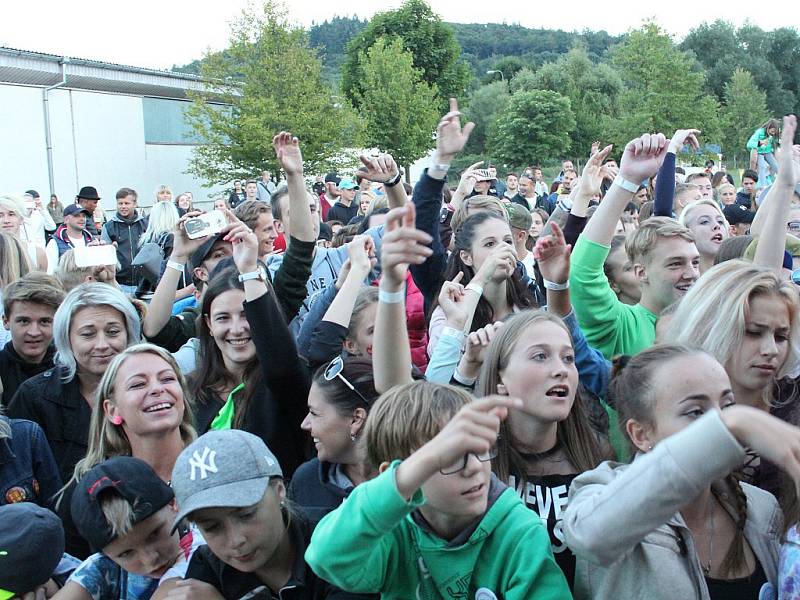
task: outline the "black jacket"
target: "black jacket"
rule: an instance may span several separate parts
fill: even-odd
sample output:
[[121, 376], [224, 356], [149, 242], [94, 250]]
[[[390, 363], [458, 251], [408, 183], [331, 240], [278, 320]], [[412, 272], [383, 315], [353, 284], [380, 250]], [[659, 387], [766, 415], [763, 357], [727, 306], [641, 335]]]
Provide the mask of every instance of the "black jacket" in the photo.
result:
[[[244, 303], [245, 314], [250, 326], [251, 337], [255, 345], [262, 376], [261, 384], [251, 400], [246, 410], [242, 429], [260, 437], [273, 452], [281, 465], [284, 476], [288, 479], [299, 465], [310, 456], [309, 437], [299, 427], [307, 413], [307, 401], [310, 384], [310, 378], [307, 368], [300, 362], [294, 340], [271, 290], [254, 301]], [[195, 416], [197, 432], [201, 434], [208, 431], [211, 423], [225, 403], [210, 389], [203, 389], [195, 403]]]
[[24, 361], [15, 350], [10, 340], [0, 352], [0, 380], [2, 380], [2, 396], [0, 396], [0, 405], [8, 406], [20, 385], [25, 381], [53, 367], [54, 347], [50, 346], [44, 358], [40, 363], [34, 364]]
[[295, 505], [300, 506], [314, 527], [327, 514], [340, 506], [353, 490], [353, 486], [342, 488], [331, 481], [331, 472], [334, 466], [330, 463], [322, 462], [316, 457], [299, 467], [292, 477], [288, 490], [289, 497]]
[[[293, 515], [289, 524], [289, 533], [295, 553], [290, 579], [285, 586], [274, 595], [255, 574], [241, 572], [223, 562], [212, 553], [207, 545], [197, 549], [190, 560], [185, 577], [205, 582], [215, 587], [226, 599], [235, 600], [245, 597], [251, 597], [250, 593], [262, 590], [263, 597], [284, 600], [356, 600], [378, 597], [373, 596], [353, 594], [342, 591], [317, 576], [305, 562], [304, 554], [311, 538], [312, 529], [301, 515]], [[261, 598], [262, 594], [252, 596]]]
[[148, 220], [135, 211], [133, 219], [125, 219], [117, 213], [103, 225], [101, 238], [108, 243], [116, 242], [116, 253], [119, 264], [116, 274], [117, 282], [123, 285], [137, 285], [140, 277], [134, 271], [131, 265], [134, 258], [139, 250], [139, 239], [147, 230]]

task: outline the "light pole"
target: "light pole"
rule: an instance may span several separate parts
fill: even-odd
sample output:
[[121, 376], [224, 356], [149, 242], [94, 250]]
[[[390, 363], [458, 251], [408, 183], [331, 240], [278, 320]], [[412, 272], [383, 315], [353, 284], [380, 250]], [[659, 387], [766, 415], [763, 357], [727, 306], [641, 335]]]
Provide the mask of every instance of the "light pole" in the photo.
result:
[[500, 70], [487, 70], [485, 74], [490, 75], [498, 73], [501, 75], [501, 81], [503, 81], [505, 80], [503, 72]]

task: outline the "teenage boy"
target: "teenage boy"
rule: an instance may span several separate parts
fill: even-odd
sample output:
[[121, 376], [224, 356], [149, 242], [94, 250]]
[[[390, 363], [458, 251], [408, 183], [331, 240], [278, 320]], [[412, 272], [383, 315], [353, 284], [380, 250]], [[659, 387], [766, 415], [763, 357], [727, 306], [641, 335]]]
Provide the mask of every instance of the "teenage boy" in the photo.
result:
[[756, 193], [756, 187], [758, 180], [758, 174], [753, 170], [744, 170], [742, 177], [742, 187], [737, 193], [736, 198], [736, 202], [749, 210], [755, 207]]
[[6, 287], [3, 296], [3, 325], [11, 333], [11, 340], [0, 351], [0, 382], [2, 386], [1, 404], [7, 407], [18, 387], [26, 380], [52, 367], [53, 363], [52, 331], [54, 314], [63, 300], [65, 295], [62, 288], [54, 278], [39, 272], [31, 272]]
[[603, 270], [617, 222], [639, 187], [638, 183], [653, 176], [658, 170], [668, 150], [668, 143], [663, 134], [646, 134], [626, 144], [621, 162], [620, 172], [578, 240], [572, 254], [569, 281], [544, 283], [552, 289], [571, 287], [573, 304], [578, 321], [590, 344], [600, 351], [610, 360], [620, 354], [634, 354], [654, 344], [657, 315], [665, 308], [683, 296], [699, 276], [699, 256], [691, 231], [667, 217], [651, 217], [627, 238], [625, 247], [635, 275], [642, 285], [642, 295], [639, 303], [632, 306], [621, 303], [614, 293]]
[[327, 221], [336, 220], [346, 224], [357, 215], [358, 209], [358, 204], [354, 201], [358, 186], [352, 179], [346, 178], [340, 181], [338, 185], [339, 197], [338, 202], [328, 210], [326, 219]]
[[373, 408], [365, 431], [368, 459], [381, 475], [356, 487], [346, 501], [317, 525], [305, 559], [318, 575], [350, 593], [380, 593], [382, 599], [443, 598], [563, 599], [571, 597], [564, 575], [554, 561], [547, 532], [540, 518], [524, 506], [514, 490], [503, 485], [490, 471], [500, 424], [510, 407], [522, 405], [520, 401], [500, 396], [475, 400], [465, 391], [426, 382], [416, 382], [396, 387], [381, 396]]
[[71, 500], [71, 515], [79, 532], [97, 552], [84, 561], [72, 574], [64, 588], [63, 595], [69, 598], [126, 598], [132, 600], [148, 600], [158, 588], [166, 583], [171, 586], [179, 582], [185, 574], [191, 554], [205, 542], [198, 531], [182, 523], [173, 531], [172, 525], [177, 512], [172, 489], [143, 460], [122, 456], [109, 459], [92, 468], [77, 484]]
[[139, 250], [139, 239], [146, 232], [149, 220], [137, 211], [138, 196], [135, 190], [128, 188], [122, 188], [116, 193], [117, 213], [102, 226], [101, 239], [107, 243], [115, 245], [117, 258], [119, 264], [116, 271], [116, 279], [122, 291], [132, 297], [139, 283], [140, 277], [139, 273], [135, 272], [132, 263]]

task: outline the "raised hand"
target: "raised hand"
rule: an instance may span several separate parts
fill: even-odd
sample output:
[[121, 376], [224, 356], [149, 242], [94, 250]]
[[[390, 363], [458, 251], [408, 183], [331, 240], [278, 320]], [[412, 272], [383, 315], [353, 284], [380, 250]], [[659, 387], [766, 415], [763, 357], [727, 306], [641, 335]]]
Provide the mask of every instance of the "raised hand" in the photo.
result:
[[385, 234], [382, 241], [381, 250], [382, 280], [393, 288], [399, 288], [404, 282], [410, 264], [422, 264], [433, 252], [429, 245], [432, 241], [431, 235], [416, 229], [415, 224], [416, 215], [413, 203], [407, 203], [406, 206], [393, 209], [388, 213], [385, 225]]
[[477, 180], [477, 174], [474, 172], [482, 165], [484, 161], [478, 161], [467, 168], [462, 174], [457, 189], [457, 193], [461, 193], [465, 196], [471, 193]]
[[173, 245], [172, 258], [178, 262], [186, 262], [192, 255], [206, 241], [207, 236], [194, 239], [190, 239], [186, 233], [185, 228], [185, 223], [190, 219], [198, 217], [204, 212], [196, 209], [183, 215], [178, 221], [173, 229]]
[[661, 165], [668, 150], [667, 140], [662, 133], [656, 134], [645, 134], [629, 142], [625, 147], [620, 166], [620, 173], [623, 178], [637, 185], [656, 174]]
[[795, 115], [788, 115], [783, 118], [783, 126], [781, 136], [781, 149], [778, 157], [779, 169], [775, 184], [793, 187], [800, 183], [800, 145], [793, 144], [797, 126], [797, 119]]
[[347, 244], [348, 258], [351, 272], [358, 274], [362, 279], [368, 275], [374, 265], [375, 257], [375, 246], [372, 237], [368, 235], [357, 235]]
[[436, 149], [438, 156], [438, 160], [446, 161], [450, 161], [457, 153], [461, 151], [467, 142], [471, 132], [474, 128], [474, 123], [468, 122], [462, 129], [460, 121], [461, 114], [458, 109], [457, 99], [450, 97], [450, 111], [442, 117], [437, 127], [437, 132]]
[[438, 303], [444, 312], [447, 323], [459, 329], [464, 327], [468, 315], [464, 305], [465, 293], [465, 288], [460, 282], [463, 277], [463, 272], [459, 272], [451, 281], [444, 281], [438, 297]]
[[516, 269], [517, 257], [513, 246], [506, 244], [498, 244], [491, 252], [475, 275], [474, 279], [479, 285], [484, 286], [491, 281], [502, 281], [510, 278]]
[[396, 178], [397, 174], [399, 173], [399, 169], [391, 154], [383, 153], [374, 158], [363, 154], [359, 157], [363, 165], [358, 171], [358, 175], [373, 182], [379, 182], [383, 183], [391, 181]]
[[496, 334], [505, 323], [502, 321], [497, 321], [475, 331], [469, 334], [466, 344], [465, 351], [459, 364], [459, 372], [463, 375], [470, 378], [477, 378], [478, 373], [484, 361], [485, 354], [489, 345]]
[[669, 143], [668, 151], [676, 154], [687, 144], [694, 150], [698, 150], [700, 146], [697, 136], [702, 132], [697, 129], [679, 129], [674, 134]]
[[293, 136], [290, 132], [283, 131], [274, 136], [272, 144], [279, 162], [287, 176], [294, 175], [302, 175], [303, 171], [303, 161], [298, 138]]
[[538, 238], [533, 253], [543, 278], [549, 281], [557, 283], [565, 283], [569, 278], [571, 245], [566, 244], [563, 232], [557, 224], [552, 223], [552, 234]]
[[613, 149], [613, 145], [608, 145], [601, 150], [593, 152], [582, 172], [576, 191], [579, 196], [585, 196], [590, 197], [600, 192], [602, 182], [606, 175], [603, 171], [603, 163]]

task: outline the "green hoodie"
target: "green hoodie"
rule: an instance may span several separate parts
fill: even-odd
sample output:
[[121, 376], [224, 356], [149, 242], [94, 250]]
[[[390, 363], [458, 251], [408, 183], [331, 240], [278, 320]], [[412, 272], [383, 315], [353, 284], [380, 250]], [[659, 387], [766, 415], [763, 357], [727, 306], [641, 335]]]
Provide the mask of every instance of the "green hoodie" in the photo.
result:
[[389, 469], [375, 479], [357, 486], [346, 501], [337, 509], [323, 518], [315, 530], [305, 556], [307, 562], [320, 577], [349, 592], [360, 593], [380, 593], [382, 600], [438, 600], [447, 599], [470, 600], [539, 600], [572, 599], [565, 577], [554, 561], [547, 531], [538, 516], [524, 506], [512, 488], [505, 488], [464, 543], [451, 543], [419, 527], [410, 514], [426, 501], [419, 489], [409, 503], [396, 490], [395, 471], [400, 461], [395, 461]]

